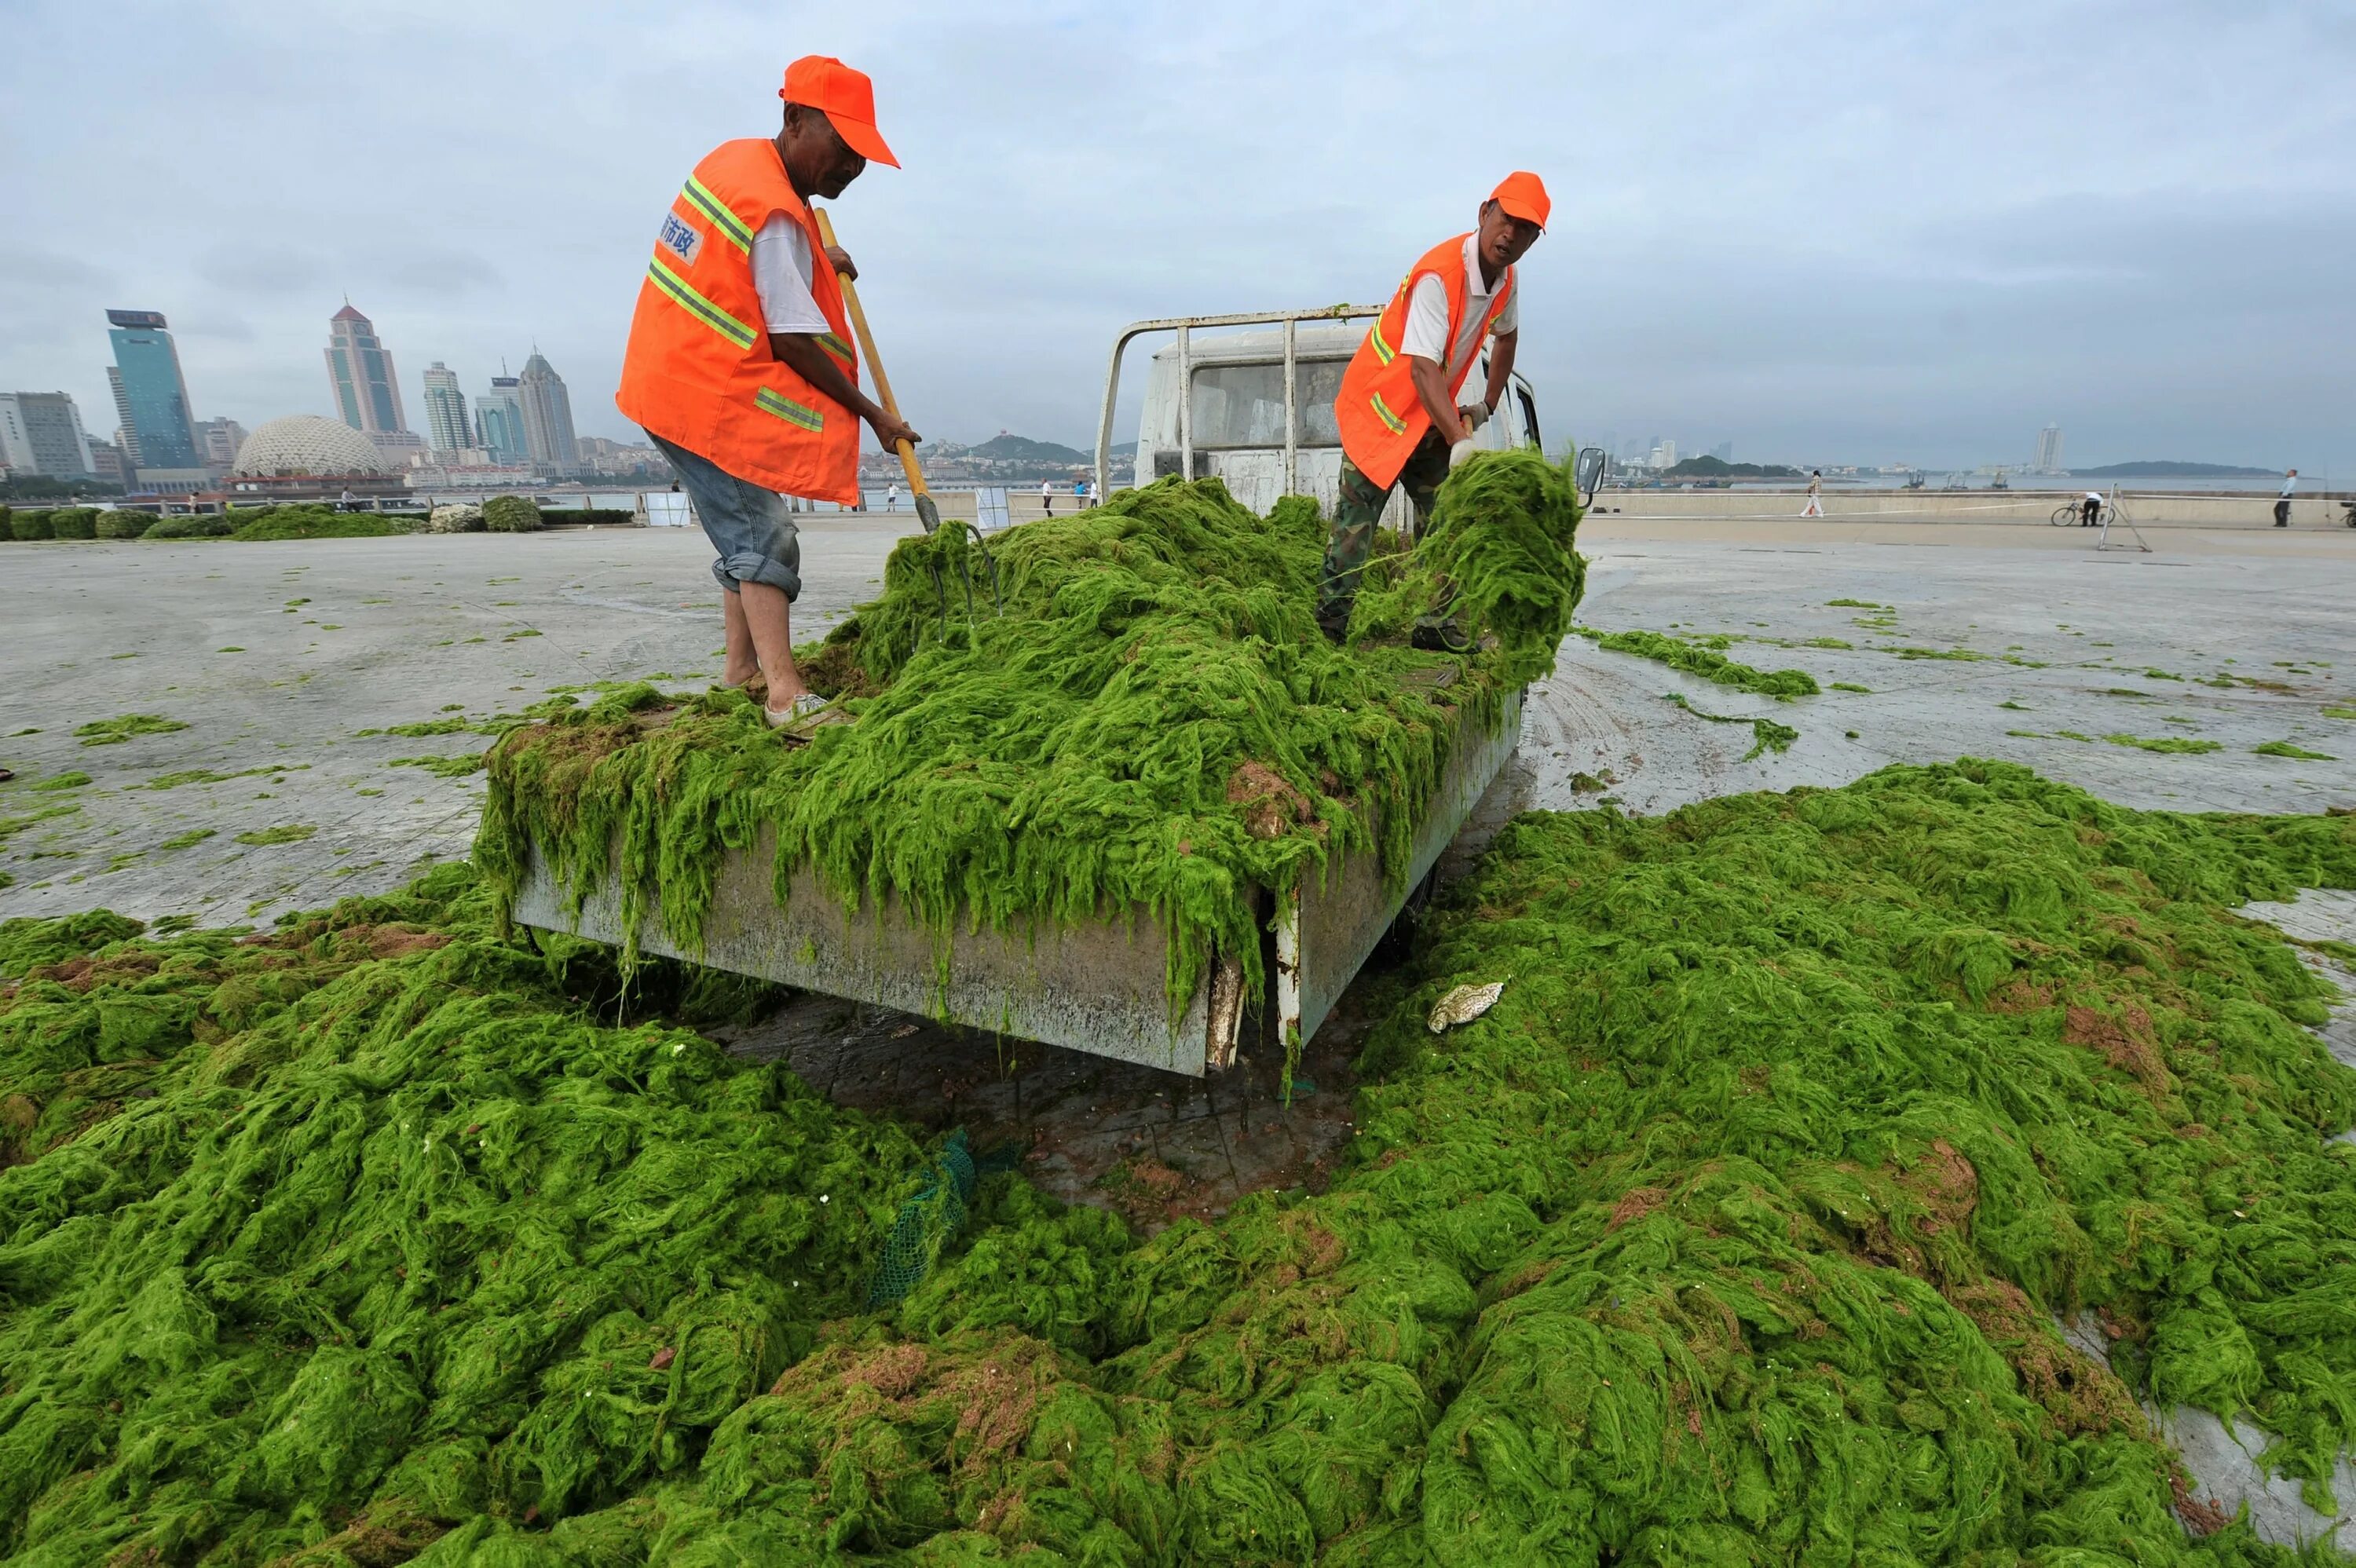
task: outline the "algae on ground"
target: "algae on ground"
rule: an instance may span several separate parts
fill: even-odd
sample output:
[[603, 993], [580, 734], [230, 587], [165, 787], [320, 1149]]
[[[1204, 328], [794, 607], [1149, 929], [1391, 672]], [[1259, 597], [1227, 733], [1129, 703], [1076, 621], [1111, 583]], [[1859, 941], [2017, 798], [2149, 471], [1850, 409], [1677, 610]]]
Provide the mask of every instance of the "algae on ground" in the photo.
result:
[[483, 771], [486, 766], [486, 756], [479, 752], [465, 752], [445, 756], [425, 755], [391, 759], [387, 765], [401, 767], [418, 767], [444, 778], [464, 777]]
[[[768, 730], [740, 691], [676, 699], [641, 683], [512, 733], [492, 751], [478, 863], [511, 895], [538, 846], [573, 898], [613, 876], [629, 930], [657, 899], [671, 938], [697, 952], [721, 855], [774, 836], [777, 885], [805, 865], [843, 902], [887, 898], [944, 938], [961, 921], [1001, 929], [1148, 913], [1170, 936], [1167, 983], [1173, 1011], [1186, 1006], [1215, 950], [1236, 957], [1256, 995], [1262, 976], [1253, 887], [1285, 894], [1344, 853], [1373, 852], [1391, 876], [1403, 874], [1415, 821], [1464, 726], [1494, 723], [1511, 690], [1548, 669], [1581, 584], [1576, 494], [1566, 473], [1529, 453], [1478, 456], [1443, 484], [1425, 539], [1361, 592], [1349, 647], [1330, 645], [1312, 619], [1325, 527], [1304, 498], [1287, 499], [1266, 519], [1237, 507], [1216, 480], [1158, 482], [1079, 513], [1022, 525], [984, 541], [957, 527], [902, 540], [886, 564], [884, 596], [836, 626], [804, 663], [809, 678], [857, 719], [792, 745]], [[1415, 615], [1443, 598], [1483, 648], [1462, 656], [1408, 646]]]
[[1798, 730], [1763, 717], [1748, 719], [1708, 713], [1697, 708], [1682, 693], [1670, 693], [1664, 699], [1697, 718], [1718, 723], [1748, 723], [1753, 728], [1754, 744], [1740, 760], [1747, 763], [1765, 752], [1783, 752], [1799, 737]]
[[2109, 743], [2158, 752], [2200, 754], [2223, 750], [2222, 743], [2215, 741], [2176, 736], [2147, 738], [2115, 732], [2102, 738]]
[[289, 824], [240, 833], [234, 836], [234, 841], [241, 844], [263, 847], [306, 841], [319, 831], [315, 825]]
[[2337, 761], [2334, 756], [2304, 749], [2288, 741], [2285, 740], [2264, 742], [2252, 748], [2253, 754], [2303, 760], [2324, 761]]
[[136, 736], [177, 732], [190, 728], [187, 723], [160, 716], [145, 714], [125, 714], [108, 719], [88, 721], [72, 731], [85, 747], [123, 743]]
[[1783, 699], [1820, 694], [1815, 677], [1802, 670], [1762, 671], [1730, 659], [1706, 646], [1642, 628], [1607, 633], [1594, 628], [1578, 627], [1578, 633], [1605, 649], [1649, 658], [1722, 685]]

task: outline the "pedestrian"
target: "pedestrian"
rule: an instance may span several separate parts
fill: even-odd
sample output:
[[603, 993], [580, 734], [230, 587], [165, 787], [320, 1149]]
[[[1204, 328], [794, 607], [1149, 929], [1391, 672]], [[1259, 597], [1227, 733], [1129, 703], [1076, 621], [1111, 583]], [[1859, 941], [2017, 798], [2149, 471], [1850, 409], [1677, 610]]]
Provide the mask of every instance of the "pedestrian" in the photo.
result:
[[1040, 485], [1039, 491], [1043, 507], [1043, 516], [1052, 516], [1052, 486], [1049, 482], [1043, 480]]
[[1821, 503], [1822, 481], [1820, 469], [1812, 472], [1806, 493], [1806, 500], [1800, 517], [1821, 517], [1825, 516]]
[[1086, 509], [1088, 504], [1089, 483], [1084, 479], [1076, 482], [1074, 488], [1076, 503], [1076, 509]]
[[2282, 484], [2278, 497], [2274, 508], [2276, 528], [2287, 528], [2289, 524], [2289, 516], [2298, 472], [2293, 467], [2287, 471]]
[[2082, 527], [2097, 527], [2102, 509], [2105, 504], [2104, 496], [2098, 490], [2089, 490], [2083, 498], [2082, 504]]
[[[1330, 640], [1343, 642], [1377, 524], [1393, 489], [1405, 485], [1419, 539], [1429, 522], [1436, 491], [1450, 471], [1472, 455], [1474, 433], [1494, 412], [1512, 376], [1518, 339], [1517, 263], [1543, 233], [1551, 205], [1538, 175], [1519, 170], [1505, 176], [1480, 207], [1474, 230], [1437, 243], [1415, 262], [1356, 350], [1341, 380], [1333, 409], [1344, 452], [1335, 511], [1324, 555], [1316, 619]], [[1417, 621], [1410, 640], [1419, 647], [1466, 651], [1470, 638], [1437, 604]], [[1461, 405], [1457, 400], [1485, 338], [1494, 338], [1481, 400]]]
[[896, 512], [899, 500], [899, 492], [897, 485], [895, 481], [887, 487], [887, 512]]
[[782, 124], [776, 136], [723, 142], [695, 167], [662, 222], [631, 326], [616, 406], [646, 430], [680, 475], [718, 557], [712, 569], [723, 591], [724, 684], [747, 688], [761, 677], [765, 716], [773, 727], [806, 719], [826, 707], [798, 670], [791, 650], [790, 605], [800, 591], [798, 539], [787, 496], [857, 506], [860, 423], [870, 427], [886, 453], [918, 434], [860, 390], [841, 283], [858, 275], [849, 255], [822, 244], [809, 200], [838, 198], [872, 160], [898, 166], [876, 127], [871, 79], [830, 57], [798, 59], [784, 72]]

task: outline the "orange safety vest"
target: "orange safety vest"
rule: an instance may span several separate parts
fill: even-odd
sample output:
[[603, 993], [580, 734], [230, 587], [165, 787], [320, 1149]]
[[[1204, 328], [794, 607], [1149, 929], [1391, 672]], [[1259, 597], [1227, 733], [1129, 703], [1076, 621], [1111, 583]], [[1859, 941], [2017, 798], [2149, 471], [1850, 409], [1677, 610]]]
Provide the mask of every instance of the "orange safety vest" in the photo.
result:
[[[1425, 275], [1439, 276], [1450, 300], [1447, 344], [1452, 347], [1461, 330], [1469, 293], [1463, 234], [1433, 247], [1417, 261], [1356, 350], [1343, 378], [1335, 403], [1336, 421], [1345, 455], [1367, 479], [1387, 490], [1395, 484], [1408, 459], [1431, 428], [1431, 419], [1417, 391], [1408, 358], [1398, 351], [1415, 284]], [[1483, 331], [1489, 330], [1508, 302], [1515, 281], [1510, 267], [1490, 303]], [[1469, 354], [1449, 387], [1451, 399], [1457, 395], [1478, 356]]]
[[781, 493], [858, 504], [859, 419], [777, 359], [771, 350], [749, 260], [753, 239], [775, 214], [784, 213], [803, 228], [814, 262], [811, 293], [831, 329], [816, 339], [856, 384], [857, 368], [838, 275], [828, 261], [811, 212], [794, 189], [773, 142], [752, 137], [723, 144], [696, 165], [661, 226], [632, 322], [616, 401], [620, 411], [649, 432], [708, 459], [730, 475]]

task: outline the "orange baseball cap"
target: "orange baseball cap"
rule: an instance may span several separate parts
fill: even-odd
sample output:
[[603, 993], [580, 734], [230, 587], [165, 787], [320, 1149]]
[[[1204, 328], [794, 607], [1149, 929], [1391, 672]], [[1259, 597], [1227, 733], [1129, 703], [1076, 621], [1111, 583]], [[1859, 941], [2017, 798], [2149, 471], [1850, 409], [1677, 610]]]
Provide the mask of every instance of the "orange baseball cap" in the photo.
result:
[[779, 95], [785, 101], [821, 111], [847, 145], [864, 157], [896, 168], [900, 166], [876, 128], [871, 78], [831, 57], [808, 56], [796, 60], [787, 68]]
[[1526, 171], [1517, 171], [1508, 175], [1492, 192], [1491, 199], [1496, 200], [1508, 215], [1537, 224], [1543, 230], [1550, 212], [1550, 200], [1539, 176]]

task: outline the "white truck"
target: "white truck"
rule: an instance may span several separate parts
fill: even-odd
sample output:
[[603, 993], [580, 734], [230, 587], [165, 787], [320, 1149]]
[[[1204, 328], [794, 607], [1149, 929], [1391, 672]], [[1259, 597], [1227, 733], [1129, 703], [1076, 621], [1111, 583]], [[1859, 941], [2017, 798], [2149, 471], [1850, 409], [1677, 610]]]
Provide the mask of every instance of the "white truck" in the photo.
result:
[[[1217, 476], [1244, 507], [1263, 514], [1288, 493], [1312, 496], [1330, 517], [1337, 499], [1342, 453], [1333, 406], [1344, 369], [1367, 329], [1350, 324], [1379, 315], [1380, 306], [1339, 305], [1321, 310], [1166, 318], [1135, 322], [1119, 333], [1112, 350], [1095, 456], [1095, 490], [1100, 496], [1120, 480], [1110, 446], [1124, 354], [1132, 340], [1150, 334], [1174, 333], [1174, 342], [1156, 352], [1148, 371], [1132, 480], [1141, 486], [1165, 475]], [[1515, 372], [1496, 415], [1474, 435], [1477, 446], [1495, 451], [1541, 443], [1536, 395], [1526, 379]], [[1382, 521], [1387, 528], [1406, 526], [1405, 496], [1395, 494]], [[1466, 383], [1468, 393], [1485, 386], [1489, 354], [1485, 346]]]
[[[1385, 878], [1373, 853], [1350, 854], [1293, 890], [1247, 889], [1269, 990], [1262, 1007], [1245, 1008], [1240, 956], [1223, 954], [1174, 1019], [1166, 991], [1163, 924], [1145, 910], [1106, 910], [1096, 919], [999, 932], [959, 918], [946, 933], [926, 926], [892, 900], [847, 912], [806, 867], [791, 874], [789, 898], [778, 903], [773, 839], [726, 853], [698, 949], [691, 955], [671, 943], [659, 911], [648, 910], [639, 929], [644, 947], [787, 984], [1191, 1075], [1225, 1072], [1249, 1050], [1273, 1051], [1312, 1035], [1468, 816], [1516, 744], [1522, 696], [1513, 692], [1486, 723], [1465, 717], [1438, 787], [1418, 813], [1403, 876]], [[1124, 329], [1114, 347], [1096, 455], [1097, 494], [1108, 494], [1113, 405], [1126, 345], [1146, 332], [1174, 331], [1176, 343], [1155, 356], [1149, 378], [1134, 476], [1141, 485], [1167, 473], [1221, 477], [1240, 503], [1263, 514], [1284, 494], [1312, 494], [1331, 515], [1342, 457], [1333, 414], [1333, 395], [1372, 308], [1338, 305], [1328, 310], [1145, 321]], [[575, 908], [545, 854], [538, 856], [514, 911], [523, 923], [620, 943], [627, 931], [617, 885], [608, 877]], [[1510, 397], [1475, 439], [1491, 450], [1538, 442], [1535, 393], [1517, 375]], [[1590, 491], [1603, 454], [1590, 451], [1580, 464], [1581, 489]], [[1403, 496], [1386, 513], [1386, 526], [1401, 526]], [[1198, 329], [1258, 328], [1195, 339]]]

